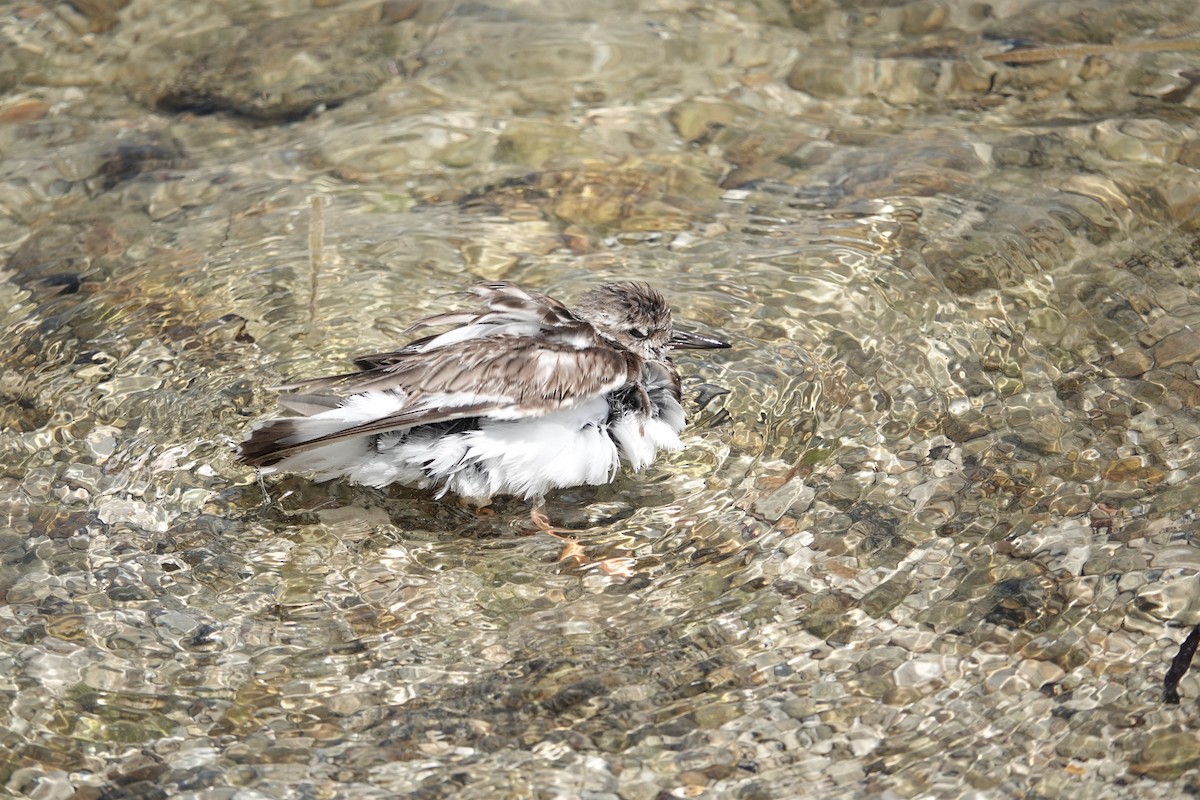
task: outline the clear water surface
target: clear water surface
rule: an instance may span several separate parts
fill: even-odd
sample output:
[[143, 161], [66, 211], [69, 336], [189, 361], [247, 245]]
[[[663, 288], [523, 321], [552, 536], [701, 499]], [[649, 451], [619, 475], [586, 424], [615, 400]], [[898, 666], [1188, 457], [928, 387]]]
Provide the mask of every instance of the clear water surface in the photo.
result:
[[[40, 798], [1177, 797], [1200, 782], [1196, 676], [1183, 678], [1179, 706], [1162, 702], [1163, 675], [1200, 613], [1196, 506], [1200, 345], [1197, 19], [1192, 2], [719, 2], [133, 3], [11, 5], [0, 14], [0, 793]], [[548, 499], [552, 519], [578, 528], [589, 560], [631, 559], [629, 577], [559, 562], [560, 542], [527, 532], [525, 505], [508, 500], [487, 517], [419, 492], [270, 477], [262, 488], [228, 449], [272, 404], [270, 384], [344, 368], [349, 355], [392, 347], [413, 317], [449, 306], [446, 295], [477, 279], [507, 279], [569, 300], [594, 282], [645, 279], [664, 290], [680, 318], [731, 339], [733, 350], [680, 356], [691, 417], [685, 450], [611, 486], [558, 492]]]

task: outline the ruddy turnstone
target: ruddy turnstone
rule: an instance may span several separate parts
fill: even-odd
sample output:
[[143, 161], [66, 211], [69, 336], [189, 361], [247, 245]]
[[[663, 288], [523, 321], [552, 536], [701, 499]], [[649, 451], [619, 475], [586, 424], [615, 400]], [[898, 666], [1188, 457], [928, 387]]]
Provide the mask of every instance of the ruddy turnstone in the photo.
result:
[[675, 330], [665, 298], [645, 283], [606, 283], [584, 293], [573, 310], [556, 300], [506, 282], [479, 283], [464, 292], [478, 299], [478, 308], [424, 317], [409, 329], [450, 325], [449, 331], [413, 341], [397, 351], [354, 358], [358, 371], [280, 386], [279, 404], [299, 415], [258, 422], [237, 449], [239, 461], [268, 473], [283, 471], [311, 474], [317, 482], [341, 477], [375, 488], [397, 483], [436, 490], [438, 498], [450, 492], [483, 505], [495, 495], [512, 495], [534, 501], [534, 522], [548, 530], [539, 502], [553, 488], [610, 483], [623, 462], [635, 472], [651, 464], [659, 450], [678, 450], [685, 422], [678, 371], [670, 358], [671, 350], [729, 348], [729, 343], [707, 336]]

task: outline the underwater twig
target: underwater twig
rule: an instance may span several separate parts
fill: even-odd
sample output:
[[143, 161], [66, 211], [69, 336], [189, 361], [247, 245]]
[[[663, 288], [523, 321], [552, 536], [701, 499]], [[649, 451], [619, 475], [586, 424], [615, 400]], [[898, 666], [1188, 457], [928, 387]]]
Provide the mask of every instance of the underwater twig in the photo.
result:
[[445, 7], [442, 13], [437, 19], [432, 27], [429, 35], [419, 48], [417, 52], [417, 58], [423, 58], [426, 51], [432, 44], [440, 33], [448, 17], [454, 12], [457, 5], [457, 0], [451, 0]]
[[1200, 626], [1195, 626], [1181, 645], [1166, 674], [1164, 681], [1163, 699], [1165, 703], [1178, 704], [1180, 700], [1177, 688], [1179, 682], [1188, 670], [1195, 654], [1200, 641]]
[[309, 338], [314, 339], [317, 333], [317, 304], [319, 280], [323, 262], [324, 236], [325, 231], [323, 214], [324, 200], [323, 195], [311, 195], [310, 200], [310, 218], [308, 236], [308, 240], [310, 267], [310, 294], [308, 306], [309, 324]]
[[1009, 63], [1036, 63], [1056, 60], [1060, 58], [1081, 58], [1096, 55], [1144, 52], [1183, 51], [1200, 49], [1200, 39], [1175, 39], [1117, 44], [1070, 44], [1023, 48], [983, 56], [985, 60]]

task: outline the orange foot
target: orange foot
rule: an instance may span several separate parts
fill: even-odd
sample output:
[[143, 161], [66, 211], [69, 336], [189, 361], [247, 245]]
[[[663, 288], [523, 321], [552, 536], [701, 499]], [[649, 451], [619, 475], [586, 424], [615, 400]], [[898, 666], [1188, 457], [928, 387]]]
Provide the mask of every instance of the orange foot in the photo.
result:
[[557, 528], [551, 524], [542, 506], [540, 505], [534, 505], [531, 509], [530, 514], [530, 518], [536, 528], [542, 532], [566, 542], [575, 543], [574, 534], [579, 532], [566, 529]]
[[606, 575], [615, 577], [628, 578], [633, 577], [636, 560], [631, 557], [615, 557], [596, 560], [592, 560], [578, 543], [571, 541], [566, 544], [559, 558], [559, 563], [563, 564], [572, 569], [594, 569]]
[[636, 560], [628, 557], [618, 557], [595, 560], [591, 559], [575, 538], [579, 531], [557, 528], [551, 524], [541, 505], [535, 505], [531, 510], [530, 519], [538, 530], [564, 542], [558, 561], [571, 569], [593, 568], [607, 575], [626, 578], [632, 577]]

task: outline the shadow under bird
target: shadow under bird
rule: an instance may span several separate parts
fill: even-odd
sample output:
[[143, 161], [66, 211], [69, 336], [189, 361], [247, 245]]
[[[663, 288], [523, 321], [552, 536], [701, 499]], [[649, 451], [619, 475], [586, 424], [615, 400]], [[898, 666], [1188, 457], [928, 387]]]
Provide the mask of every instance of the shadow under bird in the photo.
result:
[[463, 293], [478, 300], [477, 308], [426, 317], [409, 329], [453, 325], [447, 332], [419, 339], [396, 351], [355, 358], [357, 371], [280, 386], [279, 404], [299, 415], [258, 422], [237, 449], [237, 459], [266, 473], [282, 471], [311, 474], [317, 482], [341, 477], [376, 488], [396, 483], [450, 493], [483, 505], [496, 495], [513, 495], [535, 502], [535, 523], [547, 527], [537, 513], [545, 494], [555, 488], [610, 483], [623, 463], [636, 472], [651, 464], [659, 450], [678, 450], [685, 422], [678, 370], [669, 357], [672, 350], [729, 348], [729, 344], [713, 337], [675, 330], [665, 298], [647, 284], [628, 282], [602, 284], [582, 294], [575, 308], [507, 282], [478, 283]]

